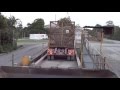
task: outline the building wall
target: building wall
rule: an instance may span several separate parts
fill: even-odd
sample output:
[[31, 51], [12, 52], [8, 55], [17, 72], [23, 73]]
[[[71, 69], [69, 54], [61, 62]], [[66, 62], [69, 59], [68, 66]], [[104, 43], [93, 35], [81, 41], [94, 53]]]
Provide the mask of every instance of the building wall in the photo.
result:
[[38, 40], [44, 39], [48, 39], [48, 38], [47, 34], [30, 34], [29, 37], [29, 39]]
[[81, 33], [82, 29], [80, 28], [76, 28], [75, 31], [75, 46], [76, 48], [80, 48], [81, 38]]
[[80, 43], [81, 41], [81, 29], [76, 29], [75, 32], [75, 41], [76, 43]]

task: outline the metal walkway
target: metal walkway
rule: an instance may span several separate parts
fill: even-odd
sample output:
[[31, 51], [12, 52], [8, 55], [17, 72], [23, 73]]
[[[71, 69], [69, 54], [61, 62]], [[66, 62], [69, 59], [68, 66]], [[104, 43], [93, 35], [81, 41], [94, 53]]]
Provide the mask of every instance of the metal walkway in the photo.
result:
[[[91, 57], [90, 56], [90, 55], [84, 45], [83, 47], [83, 67], [82, 68], [90, 70], [92, 70], [96, 67], [95, 66]], [[80, 55], [80, 48], [77, 48], [77, 51]]]
[[83, 46], [83, 58], [84, 68], [87, 69], [94, 69], [95, 67], [94, 63], [93, 63], [92, 59], [89, 54], [86, 48]]

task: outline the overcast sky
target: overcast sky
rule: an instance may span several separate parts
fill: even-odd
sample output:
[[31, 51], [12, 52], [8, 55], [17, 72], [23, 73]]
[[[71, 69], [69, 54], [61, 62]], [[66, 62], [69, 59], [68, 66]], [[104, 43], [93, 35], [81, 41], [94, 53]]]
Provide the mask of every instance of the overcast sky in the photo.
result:
[[11, 16], [9, 15], [12, 15], [16, 17], [14, 18], [19, 18], [21, 20], [24, 27], [27, 26], [27, 23], [32, 23], [35, 19], [39, 18], [43, 18], [45, 22], [45, 25], [49, 24], [50, 21], [54, 21], [55, 19], [55, 14], [56, 16], [56, 20], [61, 19], [59, 18], [67, 17], [68, 15], [69, 14], [70, 17], [73, 22], [74, 20], [76, 24], [78, 24], [83, 27], [83, 26], [88, 25], [94, 25], [98, 24], [105, 25], [106, 23], [106, 21], [111, 20], [115, 23], [113, 24], [120, 26], [120, 12], [68, 12], [69, 13], [65, 12], [1, 12], [4, 16], [9, 17]]

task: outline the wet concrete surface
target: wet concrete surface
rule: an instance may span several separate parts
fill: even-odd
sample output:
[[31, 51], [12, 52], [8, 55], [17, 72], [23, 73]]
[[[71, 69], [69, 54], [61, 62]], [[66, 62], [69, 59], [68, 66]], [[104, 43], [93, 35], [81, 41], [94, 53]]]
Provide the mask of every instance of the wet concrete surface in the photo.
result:
[[[120, 41], [114, 40], [105, 39], [103, 40], [102, 49], [102, 54], [105, 58], [106, 56], [106, 63], [108, 64], [110, 68], [108, 69], [110, 70], [115, 73], [116, 73], [117, 76], [120, 77], [120, 47], [119, 49], [120, 45]], [[89, 43], [91, 48], [97, 50], [99, 53], [100, 51], [100, 42], [90, 41]]]
[[54, 69], [54, 67], [61, 68], [78, 68], [77, 63], [77, 61], [73, 61], [61, 60], [47, 60], [47, 59], [43, 61], [42, 62], [37, 64], [36, 66], [40, 66], [44, 68], [49, 68], [53, 67]]
[[12, 54], [14, 54], [14, 63], [20, 63], [23, 56], [27, 55], [28, 56], [32, 56], [32, 58], [36, 57], [37, 54], [38, 56], [41, 50], [42, 49], [44, 48], [42, 47], [47, 47], [42, 45], [43, 44], [33, 44], [31, 45], [25, 45], [20, 49], [16, 50], [12, 52], [1, 55], [0, 56], [0, 66], [12, 66]]
[[[84, 68], [89, 69], [94, 69], [95, 67], [95, 66], [92, 59], [89, 54], [86, 48], [83, 46], [83, 61], [84, 65], [83, 63], [84, 67]], [[79, 55], [80, 53], [80, 48], [77, 48], [77, 51]]]
[[83, 57], [84, 67], [87, 69], [94, 69], [95, 67], [95, 66], [92, 59], [89, 54], [86, 48], [84, 46], [83, 49]]

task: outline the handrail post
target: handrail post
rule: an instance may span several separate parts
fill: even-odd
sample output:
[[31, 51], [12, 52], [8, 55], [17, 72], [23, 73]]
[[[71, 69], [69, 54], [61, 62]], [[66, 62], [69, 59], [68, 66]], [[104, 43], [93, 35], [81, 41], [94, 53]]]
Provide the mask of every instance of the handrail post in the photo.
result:
[[106, 59], [106, 58], [105, 56], [103, 60], [104, 64], [103, 62], [104, 65], [103, 68], [106, 69], [105, 66], [106, 61], [105, 63]]
[[12, 54], [12, 67], [14, 67], [14, 54]]

